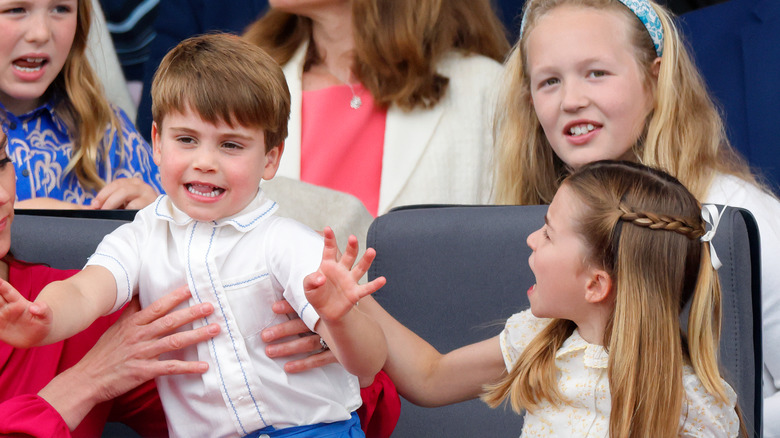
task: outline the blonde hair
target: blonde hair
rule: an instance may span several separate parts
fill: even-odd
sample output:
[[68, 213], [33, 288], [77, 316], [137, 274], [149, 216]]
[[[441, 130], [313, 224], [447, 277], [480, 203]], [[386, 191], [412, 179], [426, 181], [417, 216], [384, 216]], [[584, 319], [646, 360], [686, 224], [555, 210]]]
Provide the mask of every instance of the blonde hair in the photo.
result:
[[284, 75], [278, 64], [262, 49], [234, 35], [215, 33], [192, 37], [183, 41], [166, 54], [155, 73], [151, 89], [153, 119], [160, 129], [166, 115], [173, 112], [182, 113], [187, 107], [206, 121], [215, 124], [221, 121], [233, 126], [236, 122], [243, 126], [259, 127], [263, 129], [267, 151], [282, 144], [287, 135], [287, 126], [290, 113], [290, 95]]
[[[586, 262], [605, 270], [613, 280], [612, 297], [615, 303], [602, 340], [609, 352], [608, 375], [611, 395], [610, 436], [629, 437], [654, 437], [677, 436], [685, 395], [683, 384], [683, 365], [689, 362], [707, 392], [723, 403], [729, 403], [720, 375], [717, 358], [720, 331], [721, 297], [718, 277], [710, 262], [709, 246], [698, 239], [705, 233], [697, 200], [679, 181], [665, 173], [636, 163], [602, 161], [586, 165], [568, 177], [562, 184], [569, 188], [580, 204], [575, 222], [587, 249]], [[509, 374], [497, 385], [490, 387], [484, 398], [493, 408], [509, 398], [514, 411], [533, 410], [544, 398], [554, 404], [566, 403], [558, 390], [555, 353], [576, 327], [570, 320], [553, 320], [525, 349]], [[685, 303], [692, 299], [686, 337], [681, 334], [679, 315]]]
[[63, 68], [49, 87], [55, 94], [68, 97], [58, 101], [55, 109], [67, 126], [69, 136], [73, 144], [72, 155], [65, 172], [73, 172], [84, 189], [97, 191], [107, 184], [99, 175], [96, 163], [99, 156], [107, 156], [113, 134], [118, 135], [121, 142], [121, 126], [118, 118], [106, 97], [99, 79], [90, 65], [85, 54], [92, 13], [91, 0], [79, 0], [77, 6], [77, 25], [72, 45]]
[[[438, 73], [435, 66], [451, 51], [458, 50], [468, 54], [480, 54], [502, 62], [509, 48], [505, 29], [493, 10], [489, 0], [352, 0], [352, 21], [354, 28], [355, 54], [354, 74], [371, 93], [376, 103], [381, 106], [397, 105], [405, 110], [436, 105], [446, 93], [449, 79]], [[312, 21], [308, 18], [279, 11], [273, 8], [247, 28], [243, 37], [265, 49], [282, 65], [286, 64], [301, 45], [311, 41]], [[310, 43], [304, 70], [320, 60], [314, 45]]]
[[614, 11], [622, 15], [630, 24], [630, 38], [640, 70], [644, 72], [645, 86], [654, 91], [653, 108], [647, 119], [644, 132], [633, 146], [633, 152], [641, 163], [662, 169], [679, 179], [699, 200], [705, 196], [716, 172], [735, 175], [745, 180], [756, 183], [751, 171], [730, 145], [726, 137], [722, 120], [685, 46], [670, 14], [666, 9], [650, 1], [661, 21], [664, 34], [663, 55], [656, 82], [652, 73], [653, 63], [657, 56], [652, 40], [640, 20], [626, 7], [616, 0], [529, 0], [525, 6], [526, 25], [523, 34], [508, 57], [504, 81], [504, 93], [496, 119], [495, 190], [494, 197], [498, 204], [538, 204], [550, 202], [563, 178], [572, 170], [555, 155], [537, 119], [531, 100], [526, 52], [528, 35], [532, 32], [538, 19], [559, 6], [569, 5]]

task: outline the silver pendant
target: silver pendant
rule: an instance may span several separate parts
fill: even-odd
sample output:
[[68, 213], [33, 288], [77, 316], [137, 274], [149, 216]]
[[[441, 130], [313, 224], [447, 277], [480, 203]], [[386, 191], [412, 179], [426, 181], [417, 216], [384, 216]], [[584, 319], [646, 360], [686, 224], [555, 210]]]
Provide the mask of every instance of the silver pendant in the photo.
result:
[[356, 109], [360, 108], [362, 104], [362, 100], [359, 96], [355, 95], [354, 94], [350, 101], [350, 106], [352, 109]]

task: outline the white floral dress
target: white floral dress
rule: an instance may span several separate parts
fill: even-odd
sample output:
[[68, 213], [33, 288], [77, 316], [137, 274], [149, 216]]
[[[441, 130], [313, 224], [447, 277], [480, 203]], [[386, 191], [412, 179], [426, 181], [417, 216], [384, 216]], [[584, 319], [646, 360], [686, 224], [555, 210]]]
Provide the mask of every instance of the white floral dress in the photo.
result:
[[[533, 414], [525, 413], [522, 437], [608, 437], [611, 402], [607, 373], [608, 355], [604, 347], [587, 343], [576, 329], [556, 353], [556, 365], [559, 370], [559, 389], [564, 398], [570, 402], [557, 407], [543, 400]], [[706, 392], [692, 368], [685, 365], [683, 378], [686, 400], [680, 419], [681, 437], [736, 437], [739, 430], [739, 420], [735, 411], [736, 394], [730, 386], [724, 382], [729, 400], [728, 406], [718, 402], [715, 398]], [[510, 317], [499, 339], [506, 367], [509, 371], [526, 346], [551, 320], [535, 318], [529, 309]]]

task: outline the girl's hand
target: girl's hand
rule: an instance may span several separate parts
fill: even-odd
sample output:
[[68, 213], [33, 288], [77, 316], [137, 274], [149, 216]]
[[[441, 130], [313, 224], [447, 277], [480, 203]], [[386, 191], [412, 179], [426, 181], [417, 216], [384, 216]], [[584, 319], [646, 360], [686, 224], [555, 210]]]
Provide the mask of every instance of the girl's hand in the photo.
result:
[[53, 316], [51, 309], [44, 303], [33, 303], [25, 298], [12, 286], [5, 280], [0, 279], [0, 339], [10, 345], [20, 348], [28, 348], [36, 345], [46, 337], [52, 328]]
[[304, 288], [308, 301], [316, 310], [322, 320], [326, 321], [338, 321], [352, 309], [360, 299], [380, 289], [385, 283], [384, 277], [377, 278], [366, 284], [358, 284], [359, 279], [367, 272], [375, 256], [375, 250], [368, 248], [357, 265], [353, 267], [358, 253], [358, 245], [356, 236], [350, 236], [345, 254], [340, 257], [334, 233], [331, 228], [326, 227], [323, 232], [325, 238], [322, 261], [318, 271], [307, 276], [304, 280]]
[[295, 318], [264, 329], [261, 333], [262, 340], [269, 344], [266, 348], [266, 354], [271, 358], [292, 356], [303, 353], [311, 353], [308, 357], [287, 362], [284, 367], [285, 371], [289, 373], [296, 373], [320, 367], [328, 364], [337, 362], [335, 355], [329, 350], [323, 350], [320, 341], [321, 337], [315, 333], [311, 332], [292, 307], [286, 300], [275, 302], [272, 309], [276, 314], [282, 315], [286, 314]]
[[91, 208], [104, 210], [115, 209], [141, 209], [152, 203], [156, 199], [158, 195], [154, 188], [139, 178], [119, 178], [106, 185], [97, 195], [93, 200], [91, 204]]
[[185, 286], [166, 295], [141, 311], [137, 298], [130, 302], [116, 323], [104, 333], [93, 348], [75, 365], [53, 379], [39, 394], [59, 412], [71, 428], [75, 427], [96, 404], [112, 399], [149, 380], [162, 375], [205, 373], [208, 369], [207, 362], [188, 362], [176, 360], [160, 360], [159, 355], [208, 340], [219, 333], [219, 326], [214, 324], [181, 332], [175, 332], [181, 327], [213, 313], [213, 306], [207, 303], [195, 305], [189, 308], [173, 311], [175, 307], [189, 299], [191, 295]]

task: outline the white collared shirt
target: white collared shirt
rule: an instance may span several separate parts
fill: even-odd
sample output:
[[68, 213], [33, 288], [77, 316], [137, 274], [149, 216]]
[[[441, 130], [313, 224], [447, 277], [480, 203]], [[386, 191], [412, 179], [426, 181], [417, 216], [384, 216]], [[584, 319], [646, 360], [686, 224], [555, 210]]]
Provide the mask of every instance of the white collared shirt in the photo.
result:
[[[608, 353], [603, 346], [591, 344], [584, 340], [576, 329], [555, 353], [555, 364], [558, 369], [558, 382], [560, 394], [569, 402], [555, 406], [547, 400], [542, 400], [532, 414], [526, 412], [521, 436], [526, 438], [535, 437], [609, 437], [609, 420], [611, 409], [611, 397], [607, 370], [608, 366]], [[690, 365], [683, 365], [683, 381], [685, 400], [680, 419], [680, 437], [736, 437], [739, 430], [739, 421], [735, 409], [737, 395], [727, 383], [723, 381], [730, 404], [725, 406], [706, 391]], [[548, 325], [551, 320], [536, 318], [529, 309], [511, 316], [500, 336], [500, 344], [507, 370], [511, 370], [527, 345]]]
[[278, 428], [346, 420], [361, 403], [358, 381], [337, 363], [298, 374], [287, 374], [282, 367], [292, 358], [271, 359], [265, 353], [265, 344], [260, 337], [260, 330], [284, 321], [287, 317], [274, 314], [271, 309], [273, 302], [286, 298], [311, 330], [319, 317], [304, 297], [303, 278], [318, 269], [322, 255], [322, 238], [315, 232], [293, 220], [274, 216], [277, 206], [260, 191], [255, 199], [236, 216], [212, 222], [194, 221], [174, 206], [166, 195], [160, 196], [154, 203], [140, 211], [132, 223], [124, 225], [105, 238], [87, 264], [103, 266], [112, 272], [117, 282], [117, 298], [113, 311], [119, 310], [138, 291], [143, 307], [186, 283], [194, 296], [187, 305], [208, 301], [215, 306], [215, 313], [191, 326], [198, 327], [214, 322], [220, 325], [221, 333], [212, 340], [165, 355], [162, 359], [197, 360], [209, 362], [209, 369], [204, 375], [178, 375], [158, 378], [157, 382], [172, 436], [213, 437], [241, 436], [268, 426]]

